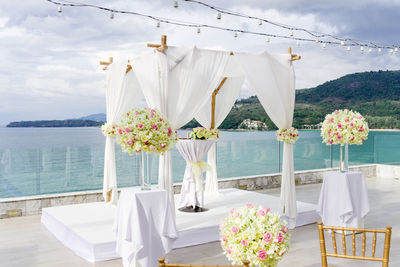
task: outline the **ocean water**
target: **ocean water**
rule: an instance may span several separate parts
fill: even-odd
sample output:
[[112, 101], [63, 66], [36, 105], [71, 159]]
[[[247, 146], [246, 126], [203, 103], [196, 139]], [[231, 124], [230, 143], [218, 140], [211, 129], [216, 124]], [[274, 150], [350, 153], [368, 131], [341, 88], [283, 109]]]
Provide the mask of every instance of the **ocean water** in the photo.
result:
[[[104, 158], [104, 150], [105, 138], [101, 133], [99, 128], [0, 128], [0, 198], [27, 196], [98, 189], [102, 189]], [[283, 147], [275, 138], [275, 131], [261, 132], [239, 132], [221, 131], [221, 137], [217, 144], [217, 163], [219, 179], [280, 172]], [[373, 163], [400, 164], [400, 132], [372, 131], [368, 139], [362, 146], [349, 146], [349, 161], [350, 165]], [[320, 135], [320, 131], [300, 131], [300, 139], [294, 144], [294, 154], [295, 170], [304, 170], [334, 167], [339, 167], [339, 146], [330, 147], [323, 144]], [[122, 152], [116, 144], [116, 159], [118, 183], [119, 187], [125, 187], [139, 184], [137, 162], [136, 157]], [[184, 171], [185, 162], [176, 149], [172, 149], [174, 182], [181, 182]], [[153, 156], [152, 165], [152, 180], [156, 184], [158, 171], [158, 158]], [[187, 131], [179, 131], [181, 138], [187, 135]]]

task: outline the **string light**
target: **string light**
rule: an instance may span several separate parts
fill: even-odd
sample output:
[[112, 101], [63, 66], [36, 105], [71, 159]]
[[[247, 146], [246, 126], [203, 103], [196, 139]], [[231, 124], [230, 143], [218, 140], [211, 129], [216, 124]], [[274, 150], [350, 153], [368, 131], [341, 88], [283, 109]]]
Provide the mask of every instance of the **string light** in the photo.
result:
[[110, 14], [110, 18], [111, 20], [114, 19], [114, 13], [112, 11]]
[[178, 2], [179, 1], [174, 1], [174, 5], [173, 6], [174, 8], [178, 8], [179, 7]]
[[[276, 34], [231, 28], [215, 25], [187, 22], [185, 22], [172, 19], [153, 16], [132, 11], [118, 10], [96, 5], [73, 2], [65, 0], [45, 0], [59, 6], [58, 11], [60, 14], [62, 11], [62, 7], [66, 6], [71, 7], [83, 7], [94, 8], [116, 14], [125, 14], [138, 16], [150, 19], [157, 22], [157, 27], [160, 28], [160, 22], [181, 27], [198, 28], [207, 28], [230, 32], [243, 33], [254, 35], [263, 36], [269, 38], [293, 39], [299, 42], [307, 42], [324, 43], [328, 45], [340, 45], [348, 48], [352, 46], [376, 48], [382, 52], [382, 49], [392, 49], [394, 53], [397, 52], [399, 47], [394, 45], [379, 45], [372, 42], [367, 42], [357, 41], [350, 38], [345, 38], [323, 33], [319, 33], [305, 29], [273, 22], [265, 19], [220, 9], [196, 0], [180, 0], [183, 1], [200, 4], [208, 7], [217, 12], [217, 19], [221, 21], [222, 14], [226, 14], [256, 20], [262, 24], [267, 23], [277, 27], [283, 28], [290, 31], [289, 36]], [[307, 33], [312, 36], [311, 38], [299, 37], [295, 37], [294, 31], [302, 31]], [[174, 1], [174, 5], [179, 1]], [[319, 41], [321, 37], [323, 41]]]
[[369, 48], [368, 53], [371, 54], [373, 50], [371, 49], [373, 48]]

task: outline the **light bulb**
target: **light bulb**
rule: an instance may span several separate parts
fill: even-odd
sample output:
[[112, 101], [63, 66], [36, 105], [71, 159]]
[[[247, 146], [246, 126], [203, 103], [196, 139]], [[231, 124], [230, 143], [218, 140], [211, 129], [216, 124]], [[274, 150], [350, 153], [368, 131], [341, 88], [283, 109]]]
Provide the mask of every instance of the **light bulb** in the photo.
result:
[[114, 19], [114, 13], [112, 11], [110, 14], [110, 19]]
[[378, 53], [381, 54], [382, 53], [382, 49], [380, 48], [378, 48]]
[[270, 42], [270, 38], [268, 36], [266, 40], [267, 44], [271, 43]]
[[368, 53], [372, 53], [373, 49], [372, 51], [372, 48], [369, 48]]
[[262, 24], [262, 20], [260, 18], [258, 21], [258, 25], [261, 26]]
[[221, 13], [219, 11], [217, 14], [217, 19], [220, 20], [221, 20]]
[[325, 49], [326, 49], [326, 43], [323, 43], [322, 48]]
[[160, 28], [160, 22], [157, 22], [156, 27], [159, 28]]
[[60, 5], [58, 8], [58, 13], [62, 13], [62, 7]]
[[344, 41], [341, 41], [341, 46], [344, 47], [345, 43]]
[[393, 49], [390, 49], [389, 53], [391, 54], [389, 55], [393, 55], [393, 51], [394, 53]]
[[364, 51], [364, 47], [362, 45], [360, 48], [360, 51], [363, 55]]
[[318, 38], [317, 40], [316, 38], [315, 43], [318, 44], [319, 42]]
[[349, 45], [347, 48], [348, 53], [349, 52], [351, 51], [351, 47]]
[[237, 38], [238, 36], [237, 32], [234, 33], [234, 38]]
[[398, 48], [397, 46], [394, 50], [395, 53], [397, 53], [399, 49]]
[[300, 42], [298, 40], [296, 43], [297, 46], [300, 46]]
[[201, 31], [200, 28], [197, 28], [197, 32], [199, 35]]
[[294, 34], [292, 30], [290, 31], [290, 35], [288, 36], [293, 37], [294, 35]]
[[179, 7], [178, 2], [179, 1], [174, 1], [174, 5], [173, 6], [174, 8], [178, 8]]

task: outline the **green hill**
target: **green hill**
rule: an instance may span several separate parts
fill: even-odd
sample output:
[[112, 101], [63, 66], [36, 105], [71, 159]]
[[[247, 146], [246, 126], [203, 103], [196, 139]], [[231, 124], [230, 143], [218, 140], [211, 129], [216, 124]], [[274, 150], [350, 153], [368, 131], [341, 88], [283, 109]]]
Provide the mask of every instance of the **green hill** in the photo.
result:
[[29, 121], [11, 122], [6, 126], [9, 127], [89, 127], [100, 126], [104, 123], [90, 120], [81, 120], [75, 119], [77, 120], [49, 120]]
[[[314, 126], [322, 122], [326, 114], [338, 109], [346, 108], [356, 110], [362, 114], [367, 118], [370, 128], [400, 128], [400, 71], [369, 71], [371, 72], [356, 73], [347, 75], [335, 80], [329, 81], [314, 88], [299, 90], [296, 91], [296, 101], [293, 126], [297, 128], [306, 128]], [[258, 120], [266, 123], [269, 129], [275, 129], [275, 127], [267, 115], [256, 97], [238, 100], [235, 105], [225, 120], [219, 128], [224, 129], [237, 129], [244, 119]], [[196, 121], [192, 121], [185, 127], [193, 127], [198, 125]]]

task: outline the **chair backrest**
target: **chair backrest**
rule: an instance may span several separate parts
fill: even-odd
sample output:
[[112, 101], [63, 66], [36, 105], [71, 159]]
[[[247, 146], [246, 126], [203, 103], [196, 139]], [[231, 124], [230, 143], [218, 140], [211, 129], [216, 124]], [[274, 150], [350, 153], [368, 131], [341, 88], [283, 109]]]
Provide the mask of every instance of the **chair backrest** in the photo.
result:
[[165, 263], [165, 259], [164, 258], [160, 258], [159, 260], [158, 258], [159, 266], [160, 267], [249, 267], [249, 262], [244, 260], [243, 265], [195, 265], [179, 264], [175, 264]]
[[[352, 259], [362, 260], [377, 261], [382, 262], [382, 267], [389, 267], [389, 256], [391, 237], [391, 232], [392, 228], [387, 225], [386, 230], [364, 229], [354, 228], [338, 227], [328, 226], [324, 226], [322, 222], [318, 222], [318, 226], [321, 254], [322, 267], [327, 267], [327, 257], [332, 257]], [[377, 234], [383, 234], [385, 237], [384, 241], [383, 256], [381, 257], [375, 257], [377, 238]], [[331, 234], [334, 253], [326, 253], [325, 236], [325, 230], [330, 230]], [[366, 233], [373, 233], [372, 251], [370, 256], [366, 256]], [[362, 233], [362, 256], [356, 256], [356, 233]], [[346, 234], [348, 233], [352, 235], [352, 255], [347, 255], [346, 244]], [[342, 243], [343, 253], [339, 253], [337, 246], [336, 239], [337, 231], [341, 235]]]

